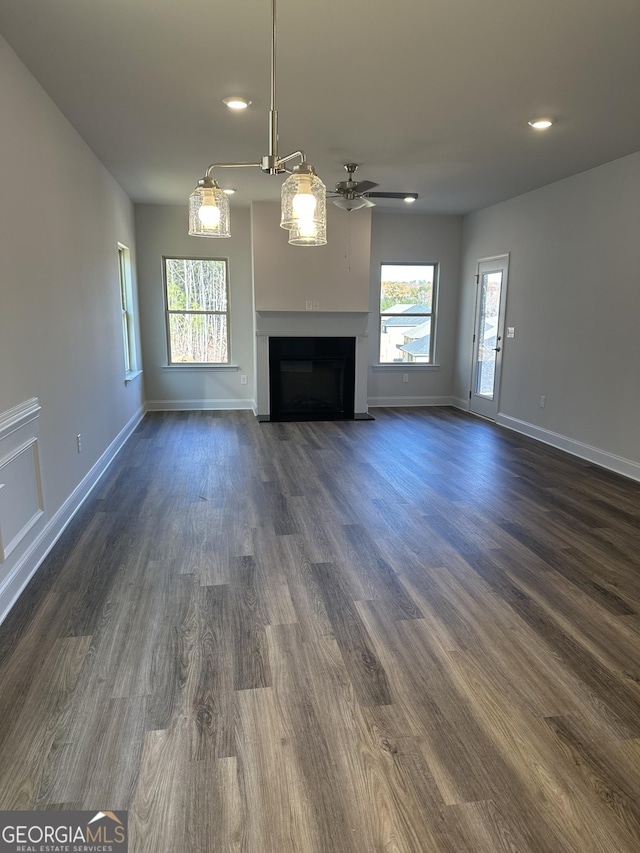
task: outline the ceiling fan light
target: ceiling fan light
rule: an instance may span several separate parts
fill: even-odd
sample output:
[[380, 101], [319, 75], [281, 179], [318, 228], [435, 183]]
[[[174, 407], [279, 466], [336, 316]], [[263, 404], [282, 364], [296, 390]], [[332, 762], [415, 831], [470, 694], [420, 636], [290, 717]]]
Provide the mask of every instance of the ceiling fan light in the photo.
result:
[[[309, 231], [311, 225], [317, 231], [326, 231], [326, 187], [316, 174], [314, 168], [310, 164], [302, 163], [294, 168], [292, 173], [283, 183], [281, 193], [281, 216], [280, 227], [298, 232]], [[294, 243], [294, 245], [317, 245], [314, 243]]]
[[189, 228], [188, 232], [189, 236], [217, 237], [221, 238], [230, 237], [230, 226], [229, 203], [227, 195], [221, 189], [215, 180], [206, 177], [201, 179], [189, 198]]
[[357, 210], [362, 208], [375, 206], [375, 204], [367, 199], [362, 197], [358, 197], [351, 199], [341, 197], [332, 200], [334, 205], [344, 210], [348, 211]]

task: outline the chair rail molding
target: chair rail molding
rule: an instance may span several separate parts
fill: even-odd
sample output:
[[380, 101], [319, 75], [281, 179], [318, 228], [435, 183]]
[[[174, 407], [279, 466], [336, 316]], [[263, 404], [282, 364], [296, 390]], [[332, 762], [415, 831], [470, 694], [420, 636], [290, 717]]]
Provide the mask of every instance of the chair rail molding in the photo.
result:
[[0, 414], [0, 442], [12, 433], [39, 417], [41, 407], [37, 398], [32, 398]]

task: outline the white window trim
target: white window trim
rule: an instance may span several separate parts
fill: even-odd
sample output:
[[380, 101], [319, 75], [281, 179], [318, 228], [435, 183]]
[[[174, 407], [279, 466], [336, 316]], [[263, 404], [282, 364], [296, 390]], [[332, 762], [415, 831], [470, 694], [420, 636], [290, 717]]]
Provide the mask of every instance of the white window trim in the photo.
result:
[[392, 371], [410, 372], [417, 371], [439, 371], [442, 365], [433, 363], [413, 363], [407, 362], [385, 363], [379, 362], [371, 365], [372, 371]]
[[118, 278], [121, 314], [122, 318], [122, 329], [124, 364], [125, 368], [124, 381], [126, 385], [141, 374], [142, 370], [139, 366], [138, 359], [136, 306], [134, 295], [130, 249], [124, 244], [118, 241]]
[[[431, 371], [440, 369], [439, 363], [435, 361], [436, 351], [436, 342], [437, 310], [439, 291], [440, 266], [438, 262], [430, 261], [382, 261], [380, 265], [380, 271], [378, 281], [378, 294], [377, 298], [378, 314], [377, 339], [377, 362], [371, 366], [373, 371], [389, 370], [393, 371], [400, 370], [404, 372], [424, 370]], [[431, 318], [430, 341], [430, 354], [431, 360], [427, 362], [380, 362], [381, 343], [381, 326], [383, 317], [389, 317], [402, 316], [402, 314], [386, 314], [380, 310], [380, 300], [382, 281], [382, 266], [418, 266], [433, 267], [434, 272], [432, 286], [431, 312], [412, 316]]]
[[236, 371], [241, 369], [239, 364], [226, 364], [211, 362], [213, 363], [174, 363], [161, 365], [161, 369], [166, 370], [178, 370], [182, 371], [187, 370], [193, 370]]
[[140, 369], [132, 371], [126, 372], [124, 380], [125, 384], [128, 384], [139, 376], [144, 372]]
[[[229, 257], [201, 257], [177, 255], [163, 255], [162, 260], [162, 267], [163, 289], [166, 338], [166, 363], [161, 365], [162, 369], [194, 370], [238, 370], [239, 366], [231, 363], [231, 342], [230, 269]], [[167, 260], [208, 261], [220, 261], [224, 263], [226, 272], [225, 279], [227, 308], [225, 312], [213, 311], [204, 311], [200, 312], [192, 311], [171, 311], [168, 306], [167, 275]], [[225, 314], [227, 322], [227, 354], [229, 361], [225, 362], [172, 362], [170, 358], [171, 350], [171, 338], [169, 318], [173, 313], [194, 314]]]

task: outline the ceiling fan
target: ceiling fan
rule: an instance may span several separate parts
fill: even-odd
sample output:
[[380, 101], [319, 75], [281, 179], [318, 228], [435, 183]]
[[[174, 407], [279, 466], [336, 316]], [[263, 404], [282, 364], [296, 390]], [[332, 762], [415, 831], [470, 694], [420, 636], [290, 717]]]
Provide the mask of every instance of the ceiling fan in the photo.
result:
[[402, 199], [408, 203], [413, 202], [418, 198], [418, 193], [378, 192], [371, 192], [378, 184], [371, 181], [357, 181], [353, 179], [355, 173], [358, 168], [358, 164], [348, 163], [343, 165], [348, 174], [348, 180], [337, 183], [333, 195], [327, 194], [336, 206], [348, 211], [376, 205], [370, 198], [379, 198]]

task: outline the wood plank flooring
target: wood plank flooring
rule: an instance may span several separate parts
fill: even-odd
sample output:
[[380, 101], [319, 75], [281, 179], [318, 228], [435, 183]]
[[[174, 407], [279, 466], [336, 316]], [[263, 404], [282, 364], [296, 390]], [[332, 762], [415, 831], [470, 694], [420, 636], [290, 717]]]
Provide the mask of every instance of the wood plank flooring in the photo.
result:
[[133, 853], [636, 853], [640, 848], [640, 485], [451, 409], [377, 410], [373, 422], [260, 424], [247, 412], [149, 414], [0, 628], [0, 809], [128, 809]]

